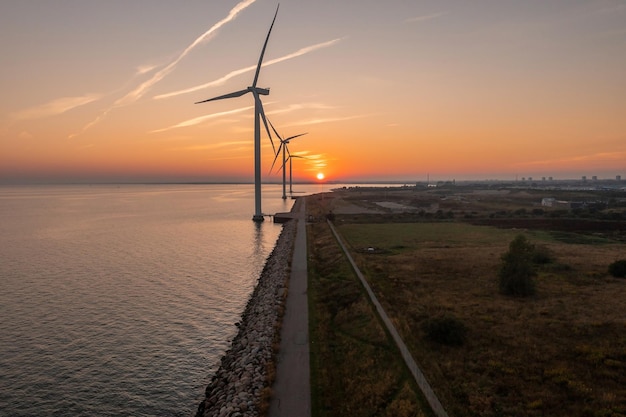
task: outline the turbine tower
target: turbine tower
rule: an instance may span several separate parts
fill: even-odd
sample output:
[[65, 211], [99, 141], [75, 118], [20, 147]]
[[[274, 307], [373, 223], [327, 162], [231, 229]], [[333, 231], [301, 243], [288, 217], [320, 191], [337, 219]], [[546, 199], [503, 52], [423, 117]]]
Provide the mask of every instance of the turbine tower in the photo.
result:
[[[272, 169], [282, 149], [282, 161], [283, 181], [282, 185], [283, 191], [282, 199], [286, 199], [286, 167], [285, 167], [287, 159], [286, 157], [286, 153], [289, 153], [289, 158], [291, 158], [291, 155], [288, 149], [288, 145], [291, 140], [296, 138], [308, 134], [304, 133], [296, 135], [283, 139], [279, 134], [271, 122], [269, 121], [271, 127], [275, 134], [280, 140], [280, 145], [276, 154], [270, 170]], [[290, 193], [291, 191], [291, 170], [290, 172]]]
[[275, 14], [268, 32], [260, 55], [252, 85], [242, 90], [201, 101], [194, 103], [197, 104], [223, 99], [239, 97], [248, 93], [252, 93], [255, 102], [254, 117], [254, 150], [255, 172], [255, 213], [253, 217], [253, 221], [258, 222], [264, 221], [264, 216], [261, 209], [261, 147], [260, 138], [261, 134], [260, 121], [262, 119], [267, 133], [274, 147], [260, 97], [260, 95], [269, 95], [269, 88], [263, 88], [257, 87], [257, 83], [264, 55], [271, 32], [278, 12], [278, 5]]
[[293, 195], [292, 186], [292, 175], [293, 169], [292, 164], [293, 158], [307, 159], [305, 157], [297, 155], [291, 155], [288, 150], [286, 151], [290, 154], [289, 155], [287, 159], [289, 162], [290, 171], [289, 188], [289, 192], [291, 196]]

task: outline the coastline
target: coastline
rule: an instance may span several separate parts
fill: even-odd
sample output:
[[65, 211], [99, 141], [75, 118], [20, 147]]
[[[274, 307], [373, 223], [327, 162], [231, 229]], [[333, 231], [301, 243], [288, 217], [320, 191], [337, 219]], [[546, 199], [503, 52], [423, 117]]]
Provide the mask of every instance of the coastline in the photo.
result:
[[[286, 298], [297, 222], [291, 221], [284, 224], [273, 250], [269, 256], [238, 324], [239, 330], [227, 352], [223, 356], [219, 367], [205, 391], [205, 398], [198, 406], [196, 417], [215, 416], [252, 417], [263, 415], [268, 406], [272, 383], [275, 376], [275, 358], [280, 340], [280, 330]], [[302, 201], [296, 201], [292, 208], [293, 212]]]

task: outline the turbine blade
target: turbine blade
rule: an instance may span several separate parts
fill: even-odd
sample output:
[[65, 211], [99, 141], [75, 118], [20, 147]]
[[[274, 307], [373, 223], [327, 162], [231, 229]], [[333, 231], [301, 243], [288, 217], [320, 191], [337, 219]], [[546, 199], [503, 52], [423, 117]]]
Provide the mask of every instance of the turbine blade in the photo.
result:
[[286, 139], [284, 139], [284, 141], [288, 141], [292, 139], [294, 139], [301, 136], [308, 134], [308, 132], [306, 133], [304, 133], [292, 136]]
[[275, 157], [272, 164], [270, 170], [270, 174], [272, 171], [276, 161], [278, 158], [280, 154], [280, 152], [282, 148], [283, 144], [281, 142], [281, 144], [278, 149], [279, 150], [275, 153]]
[[267, 35], [264, 43], [258, 63], [254, 79], [252, 86], [253, 88], [256, 87], [264, 55], [269, 38], [279, 9], [279, 5], [278, 5], [273, 19]]
[[280, 140], [282, 144], [283, 140], [282, 138], [277, 131], [271, 122], [272, 121], [268, 119], [269, 122], [271, 127], [272, 127], [272, 129], [277, 137], [280, 139]]
[[262, 102], [258, 96], [255, 92], [254, 96], [256, 101], [258, 102], [258, 106], [260, 111], [260, 115], [262, 119], [267, 133], [274, 151], [275, 153], [276, 149], [271, 135], [269, 128], [266, 116], [265, 115], [263, 107]]
[[239, 97], [249, 92], [249, 89], [244, 89], [246, 90], [242, 90], [235, 92], [219, 96], [205, 100], [194, 103], [196, 104], [204, 103], [206, 102], [224, 99], [231, 98]]

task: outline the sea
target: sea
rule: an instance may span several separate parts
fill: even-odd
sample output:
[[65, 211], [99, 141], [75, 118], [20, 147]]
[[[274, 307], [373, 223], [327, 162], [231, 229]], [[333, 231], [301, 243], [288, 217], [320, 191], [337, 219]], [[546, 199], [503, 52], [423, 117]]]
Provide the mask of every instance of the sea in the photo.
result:
[[[282, 228], [269, 219], [262, 223], [253, 223], [254, 191], [253, 184], [123, 185], [36, 185], [0, 187], [0, 416], [193, 416], [209, 382], [237, 329], [237, 323]], [[263, 185], [263, 213], [289, 212], [294, 200], [281, 198], [282, 185]], [[327, 190], [311, 184], [302, 194]]]

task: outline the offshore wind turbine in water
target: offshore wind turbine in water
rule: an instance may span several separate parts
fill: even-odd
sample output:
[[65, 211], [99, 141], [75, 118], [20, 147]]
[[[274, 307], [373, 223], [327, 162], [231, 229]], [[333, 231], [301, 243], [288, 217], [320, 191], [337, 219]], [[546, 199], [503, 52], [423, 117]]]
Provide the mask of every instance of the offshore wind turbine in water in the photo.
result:
[[257, 87], [257, 83], [264, 55], [271, 32], [277, 15], [279, 6], [278, 5], [276, 11], [268, 32], [260, 55], [252, 85], [242, 90], [201, 101], [194, 103], [197, 104], [223, 99], [239, 97], [248, 93], [252, 93], [255, 102], [254, 115], [254, 151], [255, 173], [255, 213], [252, 219], [256, 222], [260, 222], [264, 221], [264, 216], [261, 209], [261, 148], [260, 139], [261, 135], [260, 120], [262, 119], [267, 133], [272, 143], [272, 148], [274, 145], [271, 136], [261, 100], [259, 95], [269, 95], [269, 88], [263, 88]]
[[270, 169], [270, 172], [273, 167], [282, 149], [282, 191], [283, 189], [282, 199], [286, 199], [286, 164], [287, 160], [290, 160], [290, 195], [292, 192], [292, 167], [291, 160], [292, 156], [289, 151], [288, 146], [290, 140], [294, 139], [301, 136], [308, 134], [304, 133], [288, 137], [289, 138], [282, 138], [277, 131], [273, 125], [270, 120], [270, 125], [275, 134], [280, 140], [280, 145], [276, 153], [274, 160]]

